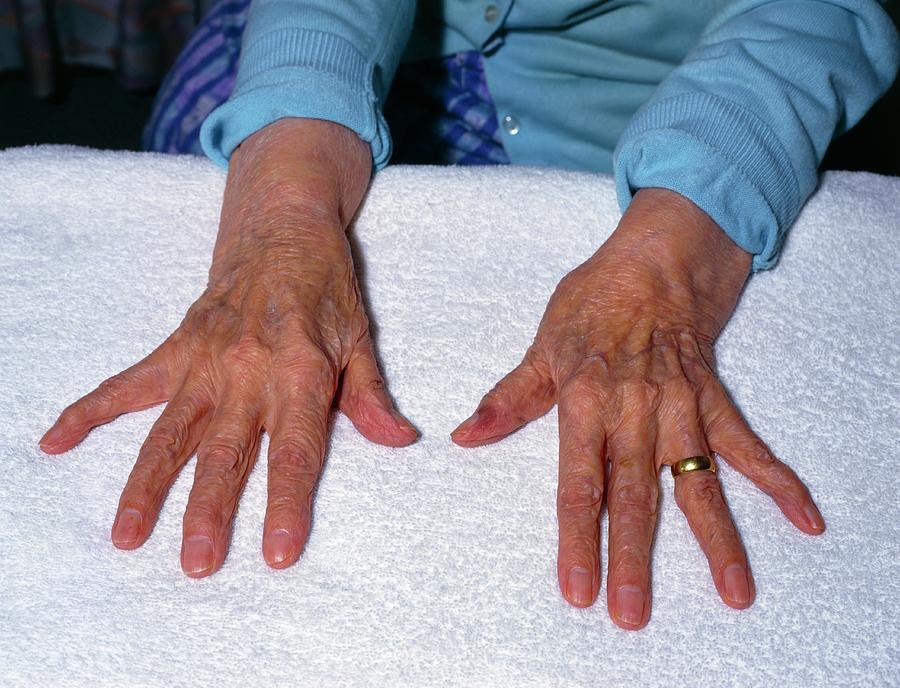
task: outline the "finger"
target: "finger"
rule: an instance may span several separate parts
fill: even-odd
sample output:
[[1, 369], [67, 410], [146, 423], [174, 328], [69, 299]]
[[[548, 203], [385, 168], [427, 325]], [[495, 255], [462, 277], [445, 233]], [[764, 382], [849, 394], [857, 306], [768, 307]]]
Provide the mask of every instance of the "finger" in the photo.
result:
[[270, 436], [268, 455], [268, 503], [263, 532], [263, 555], [267, 563], [274, 568], [284, 568], [294, 563], [299, 557], [307, 540], [310, 526], [314, 491], [324, 462], [331, 394], [334, 388], [333, 373], [325, 366], [296, 368], [293, 374], [294, 384], [281, 384]]
[[708, 471], [695, 471], [675, 477], [675, 497], [707, 559], [712, 576], [720, 596], [727, 605], [739, 609], [750, 607], [755, 596], [755, 587], [745, 551], [724, 499], [716, 473]]
[[260, 438], [261, 416], [255, 392], [247, 385], [229, 385], [225, 390], [198, 448], [194, 481], [183, 520], [183, 538], [181, 561], [183, 572], [192, 577], [201, 577], [209, 575], [219, 568], [223, 562], [230, 538], [233, 517], [240, 494], [255, 460]]
[[559, 424], [559, 472], [557, 498], [557, 511], [559, 526], [558, 572], [559, 585], [563, 595], [572, 605], [579, 607], [591, 606], [596, 598], [600, 583], [599, 544], [600, 535], [599, 522], [605, 483], [605, 438], [600, 400], [596, 391], [590, 384], [579, 379], [569, 383], [561, 389], [558, 408]]
[[174, 480], [195, 449], [207, 425], [212, 409], [211, 401], [200, 384], [189, 384], [179, 390], [153, 425], [139, 452], [138, 457], [120, 497], [117, 513], [111, 532], [111, 540], [119, 549], [133, 549], [141, 546], [150, 535], [166, 496]]
[[142, 410], [167, 400], [170, 383], [170, 374], [162, 353], [164, 347], [160, 346], [143, 359], [125, 370], [101, 382], [99, 386], [67, 407], [39, 441], [40, 448], [48, 454], [57, 454], [65, 452], [78, 444], [92, 428], [109, 422], [122, 414]]
[[608, 610], [613, 621], [622, 628], [633, 630], [643, 627], [649, 621], [651, 604], [650, 569], [651, 546], [657, 518], [658, 496], [658, 480], [655, 468], [654, 451], [656, 429], [652, 414], [641, 407], [628, 404], [629, 411], [610, 438], [609, 443], [611, 469], [608, 491], [609, 539]]
[[451, 434], [452, 441], [463, 447], [474, 447], [499, 441], [529, 422], [546, 414], [556, 401], [556, 388], [547, 365], [530, 348], [523, 361], [484, 396], [473, 415], [460, 424]]
[[339, 408], [348, 417], [359, 432], [370, 441], [387, 446], [396, 447], [406, 446], [415, 440], [418, 434], [410, 422], [397, 411], [387, 391], [375, 357], [371, 339], [366, 337], [353, 353], [348, 364], [343, 372], [339, 394]]
[[733, 467], [748, 478], [773, 499], [788, 519], [799, 529], [808, 534], [821, 534], [825, 528], [825, 523], [806, 486], [789, 467], [777, 459], [762, 439], [757, 436], [729, 398], [727, 393], [718, 380], [713, 380], [704, 386], [704, 393], [702, 401], [704, 428], [710, 447]]
[[[675, 493], [676, 499], [707, 559], [714, 582], [724, 603], [736, 608], [744, 608], [753, 603], [754, 585], [744, 549], [722, 494], [716, 474], [709, 471], [696, 471], [678, 476], [675, 481]], [[670, 466], [685, 458], [711, 454], [701, 427], [697, 386], [685, 376], [676, 374], [668, 377], [664, 394], [657, 413], [658, 432], [656, 453], [658, 465]], [[683, 371], [674, 347], [660, 351], [671, 371]]]

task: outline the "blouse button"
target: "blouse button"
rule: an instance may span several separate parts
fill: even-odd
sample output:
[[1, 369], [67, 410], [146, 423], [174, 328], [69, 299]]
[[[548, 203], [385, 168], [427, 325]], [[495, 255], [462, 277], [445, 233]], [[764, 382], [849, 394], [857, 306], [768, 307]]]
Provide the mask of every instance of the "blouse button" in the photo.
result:
[[504, 116], [502, 122], [505, 129], [509, 135], [514, 136], [518, 134], [520, 130], [520, 124], [516, 117], [509, 114]]

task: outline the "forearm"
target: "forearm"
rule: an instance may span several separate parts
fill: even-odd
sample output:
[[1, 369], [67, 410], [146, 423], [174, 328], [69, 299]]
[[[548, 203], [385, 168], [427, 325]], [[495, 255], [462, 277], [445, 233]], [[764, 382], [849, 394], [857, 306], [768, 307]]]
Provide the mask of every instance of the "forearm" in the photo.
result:
[[337, 239], [339, 247], [344, 245], [343, 231], [356, 212], [366, 192], [372, 169], [370, 147], [348, 128], [328, 121], [296, 118], [284, 118], [262, 129], [246, 139], [234, 152], [230, 161], [211, 273], [211, 277], [234, 269], [234, 262], [244, 260], [248, 252], [272, 246], [283, 253], [296, 250], [308, 240], [321, 253]]

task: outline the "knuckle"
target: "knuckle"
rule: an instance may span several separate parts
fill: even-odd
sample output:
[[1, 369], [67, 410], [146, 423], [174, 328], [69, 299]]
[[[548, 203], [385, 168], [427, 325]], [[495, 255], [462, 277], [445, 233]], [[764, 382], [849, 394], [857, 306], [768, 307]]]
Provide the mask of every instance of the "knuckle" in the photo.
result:
[[185, 530], [195, 533], [202, 533], [213, 534], [219, 532], [223, 517], [221, 505], [205, 493], [196, 494], [192, 492], [185, 512], [184, 521]]
[[350, 406], [355, 407], [359, 406], [360, 401], [365, 400], [371, 401], [373, 399], [380, 401], [385, 391], [385, 382], [379, 377], [368, 379], [361, 383], [349, 387], [345, 387], [346, 393], [346, 399], [341, 400], [350, 403]]
[[602, 486], [591, 476], [571, 476], [560, 483], [557, 492], [557, 506], [560, 513], [573, 512], [582, 515], [599, 516], [602, 499]]
[[269, 354], [269, 346], [256, 333], [243, 333], [238, 340], [228, 345], [221, 354], [222, 361], [227, 367], [237, 369], [257, 368], [261, 366]]
[[662, 397], [662, 387], [657, 381], [641, 377], [624, 381], [622, 385], [622, 396], [626, 409], [632, 409], [642, 415], [647, 415], [659, 407]]
[[370, 394], [375, 393], [375, 394], [379, 393], [385, 389], [385, 383], [383, 378], [379, 375], [366, 381], [365, 388]]
[[238, 323], [240, 319], [238, 311], [223, 299], [214, 297], [208, 290], [206, 298], [202, 298], [193, 304], [188, 310], [178, 331], [179, 339], [183, 339], [186, 334], [195, 331], [202, 334], [207, 334], [217, 331], [224, 330], [228, 331]]
[[630, 545], [622, 545], [610, 552], [610, 566], [609, 577], [610, 581], [617, 581], [617, 583], [610, 583], [610, 587], [617, 587], [627, 582], [631, 582], [639, 585], [647, 579], [650, 566], [650, 557], [648, 552]]
[[750, 458], [756, 463], [763, 466], [773, 466], [777, 463], [777, 459], [765, 443], [758, 438], [754, 438], [748, 451]]
[[791, 469], [787, 466], [780, 463], [776, 474], [775, 483], [776, 488], [782, 495], [786, 495], [796, 503], [801, 503], [809, 500], [809, 492], [807, 488]]
[[631, 537], [623, 533], [621, 529], [614, 529], [610, 531], [609, 556], [609, 577], [611, 581], [631, 581], [640, 582], [648, 577], [650, 566], [652, 541], [651, 537]]
[[580, 373], [573, 376], [561, 387], [559, 397], [568, 417], [573, 420], [594, 418], [600, 409], [607, 408], [607, 391], [591, 373]]
[[635, 482], [624, 482], [613, 486], [609, 496], [610, 508], [615, 512], [622, 514], [629, 513], [650, 516], [655, 516], [657, 509], [659, 489], [655, 482]]
[[599, 533], [595, 531], [587, 532], [564, 530], [560, 534], [560, 558], [564, 561], [574, 562], [591, 567], [595, 566], [598, 554], [599, 544]]
[[336, 366], [329, 355], [321, 348], [313, 344], [303, 344], [295, 347], [284, 356], [283, 370], [291, 384], [304, 388], [310, 384], [329, 386], [334, 384], [338, 371]]
[[177, 474], [178, 466], [161, 467], [138, 461], [134, 467], [122, 494], [122, 501], [130, 504], [139, 505], [144, 509], [158, 511], [161, 507], [169, 487]]
[[105, 401], [109, 400], [113, 400], [121, 394], [124, 379], [121, 374], [104, 379], [97, 387], [93, 399], [98, 401], [101, 400]]
[[296, 489], [269, 494], [268, 509], [271, 516], [277, 516], [279, 521], [295, 521], [301, 523], [309, 518], [312, 511], [312, 505], [313, 493], [312, 486], [301, 486], [297, 485]]
[[297, 478], [310, 477], [318, 477], [322, 463], [322, 454], [316, 447], [312, 441], [299, 438], [283, 442], [277, 447], [270, 457], [270, 469], [281, 476]]
[[752, 461], [764, 472], [765, 480], [770, 486], [767, 492], [776, 493], [781, 497], [786, 497], [796, 502], [803, 502], [809, 494], [805, 486], [799, 479], [791, 468], [778, 459], [762, 440], [755, 439], [749, 452]]
[[79, 424], [87, 417], [87, 412], [86, 397], [71, 404], [62, 411], [57, 422], [67, 426]]
[[232, 444], [219, 441], [213, 441], [205, 444], [197, 451], [198, 471], [202, 469], [203, 473], [212, 472], [224, 478], [240, 476], [244, 472], [246, 463], [246, 455], [242, 449]]
[[691, 481], [692, 484], [688, 486], [687, 492], [692, 504], [705, 509], [709, 509], [722, 506], [724, 503], [714, 475], [706, 479], [699, 479]]
[[144, 445], [144, 450], [157, 456], [169, 459], [173, 458], [185, 444], [189, 433], [187, 426], [182, 419], [168, 418], [162, 419], [151, 428]]

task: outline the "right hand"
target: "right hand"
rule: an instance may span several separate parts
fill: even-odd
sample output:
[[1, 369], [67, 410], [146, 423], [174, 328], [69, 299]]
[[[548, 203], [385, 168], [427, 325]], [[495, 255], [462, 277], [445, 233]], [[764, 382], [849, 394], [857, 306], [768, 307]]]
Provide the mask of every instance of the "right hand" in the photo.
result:
[[136, 549], [148, 539], [171, 484], [196, 450], [197, 460], [194, 482], [184, 516], [181, 567], [189, 577], [208, 576], [222, 566], [229, 543], [234, 512], [257, 453], [262, 429], [268, 431], [268, 503], [263, 532], [263, 554], [270, 567], [283, 568], [298, 560], [309, 532], [313, 492], [324, 461], [329, 412], [334, 399], [363, 436], [390, 447], [413, 443], [418, 433], [393, 406], [378, 368], [345, 231], [367, 188], [371, 167], [370, 147], [347, 128], [329, 122], [291, 118], [278, 121], [245, 140], [231, 157], [218, 235], [206, 290], [190, 308], [177, 330], [143, 360], [109, 379], [65, 409], [39, 443], [46, 453], [59, 454], [77, 445], [92, 428], [127, 413], [169, 401], [143, 444], [120, 499], [111, 537], [119, 549]]

